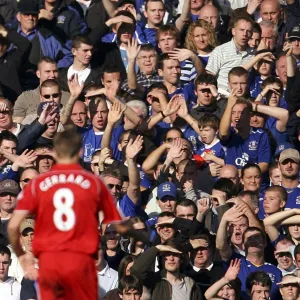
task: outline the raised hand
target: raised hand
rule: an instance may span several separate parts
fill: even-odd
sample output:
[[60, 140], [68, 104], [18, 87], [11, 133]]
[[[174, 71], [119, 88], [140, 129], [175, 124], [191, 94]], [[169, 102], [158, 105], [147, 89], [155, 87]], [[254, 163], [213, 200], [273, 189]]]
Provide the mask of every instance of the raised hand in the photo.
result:
[[169, 116], [177, 112], [178, 112], [179, 109], [181, 105], [180, 98], [176, 97], [173, 96], [169, 102], [168, 103], [165, 111], [163, 111], [163, 113], [165, 116]]
[[180, 158], [183, 153], [183, 140], [181, 138], [177, 138], [173, 140], [170, 150], [168, 151], [167, 158], [168, 159], [171, 161], [172, 161], [176, 158]]
[[283, 49], [284, 53], [285, 51], [286, 57], [290, 57], [292, 54], [293, 47], [291, 43], [288, 41], [284, 43]]
[[110, 19], [106, 22], [106, 24], [108, 27], [115, 24], [122, 23], [120, 22], [128, 23], [132, 24], [133, 22], [132, 18], [128, 17], [129, 16], [119, 15], [121, 16], [117, 16]]
[[26, 253], [22, 255], [19, 257], [19, 261], [24, 271], [24, 277], [26, 278], [34, 281], [38, 279], [38, 271], [35, 267], [35, 260], [33, 254], [30, 252], [26, 252]]
[[104, 94], [105, 96], [106, 94], [106, 90], [105, 88], [101, 88], [96, 90], [86, 92], [85, 95], [85, 97], [91, 97]]
[[108, 116], [108, 123], [110, 124], [114, 124], [121, 119], [123, 113], [126, 108], [126, 105], [122, 111], [121, 104], [119, 101], [115, 101], [112, 105], [109, 111]]
[[273, 62], [276, 59], [272, 52], [264, 52], [257, 55], [257, 56], [259, 60], [264, 60], [269, 62]]
[[243, 213], [238, 210], [237, 210], [235, 206], [233, 206], [233, 207], [226, 211], [223, 216], [227, 222], [237, 222], [241, 220], [242, 218]]
[[116, 96], [120, 86], [120, 82], [118, 80], [114, 79], [113, 79], [109, 87], [107, 88], [106, 89], [106, 95], [108, 99], [112, 102], [114, 102], [116, 98]]
[[0, 112], [8, 112], [9, 110], [9, 109], [6, 103], [0, 102]]
[[53, 13], [45, 9], [40, 9], [38, 17], [40, 19], [46, 19], [51, 21], [53, 19], [54, 15]]
[[134, 159], [137, 155], [142, 149], [143, 145], [143, 136], [140, 136], [140, 135], [136, 137], [135, 141], [134, 142], [131, 138], [126, 147], [126, 158], [129, 159]]
[[111, 158], [111, 150], [107, 147], [106, 147], [102, 149], [101, 150], [99, 158], [99, 163], [97, 164], [102, 165], [105, 163], [106, 159]]
[[206, 198], [202, 198], [197, 201], [197, 205], [198, 213], [199, 213], [203, 215], [205, 215], [209, 210], [211, 206], [211, 202], [209, 197], [204, 197]]
[[261, 2], [261, 0], [249, 0], [247, 6], [247, 11], [251, 16], [254, 13], [260, 4]]
[[228, 98], [228, 104], [229, 102], [231, 106], [234, 106], [237, 100], [238, 96], [237, 97], [238, 89], [232, 89], [230, 94]]
[[193, 185], [191, 181], [186, 181], [183, 185], [183, 191], [186, 193], [192, 189], [193, 189]]
[[181, 95], [180, 94], [179, 99], [180, 106], [177, 112], [178, 116], [184, 119], [187, 117], [188, 113], [187, 104], [186, 106], [186, 101], [183, 95]]
[[176, 48], [174, 50], [169, 52], [169, 56], [173, 59], [176, 59], [180, 61], [184, 61], [191, 58], [192, 57], [194, 53], [190, 50], [186, 49], [182, 49]]
[[139, 52], [141, 47], [138, 43], [137, 39], [132, 38], [130, 42], [128, 43], [126, 51], [128, 60], [135, 61]]
[[39, 123], [43, 125], [47, 124], [54, 120], [57, 115], [57, 108], [59, 108], [55, 105], [50, 105], [50, 103], [47, 103], [40, 116], [38, 120]]
[[203, 239], [190, 239], [189, 241], [193, 248], [193, 249], [204, 248], [208, 248], [208, 246], [209, 246], [207, 241]]
[[68, 78], [68, 83], [69, 89], [71, 96], [75, 98], [79, 97], [82, 92], [84, 86], [83, 82], [79, 83], [78, 76], [78, 74], [73, 74], [69, 80]]
[[32, 166], [37, 157], [37, 154], [34, 152], [36, 151], [26, 149], [19, 157], [18, 155], [13, 165], [17, 165], [18, 167], [25, 168]]
[[175, 219], [176, 218], [170, 218], [166, 220], [161, 222], [156, 223], [155, 226], [156, 228], [162, 225], [169, 224], [173, 224], [173, 223]]
[[170, 246], [164, 245], [157, 245], [156, 248], [161, 252], [171, 252], [179, 254], [183, 253], [182, 252]]
[[235, 260], [231, 260], [230, 265], [227, 271], [224, 276], [228, 281], [232, 281], [236, 279], [240, 270], [240, 268], [241, 260], [239, 259], [233, 259]]

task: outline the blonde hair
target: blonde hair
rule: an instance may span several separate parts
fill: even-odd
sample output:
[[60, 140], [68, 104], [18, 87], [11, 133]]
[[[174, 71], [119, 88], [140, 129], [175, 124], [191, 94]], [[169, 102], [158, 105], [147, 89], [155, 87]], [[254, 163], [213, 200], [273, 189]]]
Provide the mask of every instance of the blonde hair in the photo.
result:
[[199, 19], [192, 23], [191, 23], [188, 29], [187, 34], [185, 40], [185, 48], [192, 51], [196, 53], [198, 52], [198, 50], [194, 42], [194, 32], [195, 28], [199, 27], [204, 29], [207, 31], [208, 37], [208, 44], [211, 50], [213, 50], [217, 45], [218, 47], [218, 42], [216, 36], [215, 31], [212, 25], [206, 21], [201, 19]]

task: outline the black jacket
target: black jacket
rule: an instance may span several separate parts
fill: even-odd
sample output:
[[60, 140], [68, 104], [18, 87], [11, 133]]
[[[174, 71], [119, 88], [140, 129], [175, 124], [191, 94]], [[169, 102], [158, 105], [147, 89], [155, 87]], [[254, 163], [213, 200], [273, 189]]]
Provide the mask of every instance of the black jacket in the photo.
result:
[[9, 22], [14, 18], [17, 13], [17, 1], [13, 0], [0, 0], [0, 24], [5, 24]]
[[[67, 5], [64, 0], [58, 0], [53, 10], [54, 18], [51, 20], [44, 19], [40, 19], [38, 24], [40, 28], [45, 28], [53, 33], [60, 41], [64, 43], [69, 40], [73, 38], [77, 35], [87, 33], [88, 29], [86, 23], [78, 12], [74, 7]], [[44, 9], [44, 1], [42, 1], [40, 5], [40, 9]]]
[[23, 37], [16, 32], [8, 32], [7, 39], [16, 46], [5, 53], [0, 59], [0, 81], [2, 88], [3, 95], [12, 102], [14, 103], [18, 96], [22, 93], [22, 89], [19, 76], [21, 69], [24, 56], [28, 53], [31, 47], [31, 43], [24, 37]]

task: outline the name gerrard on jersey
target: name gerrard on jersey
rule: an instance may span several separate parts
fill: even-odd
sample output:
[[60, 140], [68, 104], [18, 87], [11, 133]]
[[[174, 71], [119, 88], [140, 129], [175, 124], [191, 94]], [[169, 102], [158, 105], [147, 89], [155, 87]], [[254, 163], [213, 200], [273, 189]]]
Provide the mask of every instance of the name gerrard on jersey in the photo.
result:
[[91, 185], [91, 182], [87, 179], [84, 178], [84, 176], [80, 175], [75, 176], [74, 174], [71, 174], [67, 176], [66, 174], [62, 174], [58, 175], [53, 175], [49, 177], [46, 177], [41, 183], [40, 181], [39, 187], [42, 191], [46, 191], [56, 184], [73, 183], [78, 185], [82, 188], [85, 189], [89, 189]]

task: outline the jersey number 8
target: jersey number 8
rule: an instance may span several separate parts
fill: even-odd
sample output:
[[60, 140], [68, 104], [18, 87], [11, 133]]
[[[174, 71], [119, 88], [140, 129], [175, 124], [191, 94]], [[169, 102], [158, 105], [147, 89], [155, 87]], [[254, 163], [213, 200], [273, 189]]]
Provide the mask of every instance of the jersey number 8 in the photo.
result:
[[[55, 225], [58, 230], [63, 231], [67, 231], [71, 230], [74, 226], [75, 225], [76, 217], [73, 208], [72, 209], [74, 202], [74, 195], [72, 191], [70, 189], [66, 188], [62, 188], [58, 190], [54, 193], [53, 200], [53, 204], [56, 209], [53, 216], [53, 220]], [[64, 198], [64, 203], [63, 201]]]

